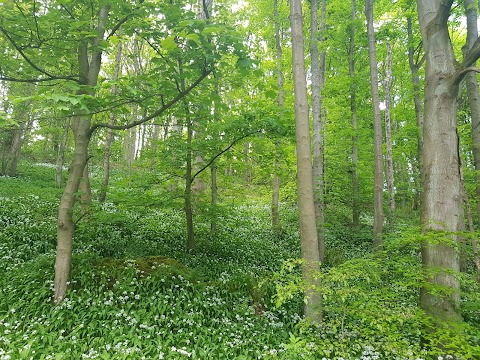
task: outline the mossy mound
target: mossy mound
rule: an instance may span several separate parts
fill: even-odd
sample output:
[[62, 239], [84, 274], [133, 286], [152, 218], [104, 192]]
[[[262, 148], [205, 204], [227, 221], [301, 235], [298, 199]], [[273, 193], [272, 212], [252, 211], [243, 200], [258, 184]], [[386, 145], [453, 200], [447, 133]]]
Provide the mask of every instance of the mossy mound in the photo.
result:
[[147, 256], [139, 258], [128, 259], [102, 258], [96, 261], [95, 265], [96, 271], [98, 275], [107, 276], [110, 280], [116, 280], [123, 277], [125, 275], [134, 273], [136, 278], [145, 278], [151, 276], [165, 277], [182, 276], [183, 278], [191, 280], [194, 276], [192, 271], [184, 265], [180, 263], [175, 259], [161, 256]]

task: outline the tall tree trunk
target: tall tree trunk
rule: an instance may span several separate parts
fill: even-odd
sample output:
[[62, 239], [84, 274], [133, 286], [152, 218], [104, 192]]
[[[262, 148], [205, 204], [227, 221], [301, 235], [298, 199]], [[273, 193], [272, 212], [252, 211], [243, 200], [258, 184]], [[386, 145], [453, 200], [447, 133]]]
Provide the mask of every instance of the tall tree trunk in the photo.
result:
[[422, 179], [421, 175], [423, 166], [423, 149], [423, 125], [424, 121], [423, 110], [423, 106], [421, 96], [421, 91], [419, 69], [423, 63], [425, 57], [418, 61], [415, 61], [415, 49], [413, 45], [413, 38], [412, 19], [410, 15], [407, 19], [408, 47], [408, 54], [409, 64], [411, 72], [414, 92], [414, 102], [416, 119], [417, 129], [417, 147], [418, 175], [419, 183], [416, 190], [416, 203], [420, 202], [421, 194], [423, 190]]
[[317, 283], [315, 273], [320, 271], [319, 260], [318, 243], [313, 196], [313, 176], [310, 141], [309, 118], [309, 111], [304, 56], [303, 18], [300, 0], [290, 0], [290, 14], [292, 45], [292, 61], [294, 85], [296, 132], [297, 164], [298, 199], [300, 223], [301, 254], [304, 261], [302, 268], [303, 277], [306, 285], [305, 298], [306, 296], [305, 311], [306, 318], [314, 324], [320, 324], [322, 319], [321, 304], [321, 295], [315, 287]]
[[[103, 160], [103, 174], [101, 188], [99, 196], [99, 202], [103, 204], [106, 200], [106, 195], [109, 182], [110, 172], [110, 166], [111, 148], [114, 138], [112, 129], [108, 128], [107, 131], [104, 147]], [[112, 80], [117, 82], [122, 66], [121, 62], [122, 58], [122, 46], [120, 42], [117, 47], [115, 58], [115, 63], [114, 72]], [[109, 119], [109, 124], [114, 126], [116, 117], [114, 112], [112, 112]], [[114, 96], [117, 92], [117, 88], [114, 84], [111, 91]]]
[[216, 233], [217, 228], [216, 213], [216, 209], [218, 200], [217, 183], [217, 168], [214, 162], [210, 167], [211, 173], [211, 205], [213, 212], [212, 216], [211, 217], [211, 227], [210, 231], [212, 238]]
[[[324, 188], [323, 184], [324, 172], [324, 151], [323, 146], [322, 111], [321, 91], [325, 81], [325, 74], [326, 52], [322, 50], [319, 60], [318, 41], [319, 43], [318, 35], [319, 31], [318, 22], [318, 0], [312, 0], [310, 4], [311, 8], [311, 17], [310, 32], [311, 36], [310, 43], [311, 66], [312, 80], [311, 88], [312, 94], [313, 144], [313, 173], [314, 201], [319, 253], [320, 261], [323, 261], [325, 252], [324, 225]], [[326, 0], [322, 0], [322, 12], [320, 24], [320, 32], [323, 36], [325, 29], [325, 22]]]
[[17, 168], [21, 153], [21, 149], [28, 130], [30, 128], [32, 121], [27, 119], [26, 121], [22, 122], [19, 128], [14, 131], [14, 136], [11, 148], [10, 155], [10, 162], [7, 174], [10, 176], [17, 176]]
[[350, 98], [351, 120], [353, 133], [352, 138], [352, 219], [352, 224], [355, 232], [358, 232], [360, 225], [360, 201], [359, 186], [358, 163], [358, 139], [356, 94], [355, 63], [355, 48], [356, 12], [356, 0], [352, 0], [352, 6], [351, 27], [349, 43], [349, 74], [351, 82], [350, 91]]
[[186, 118], [187, 126], [187, 145], [186, 164], [185, 187], [185, 209], [187, 228], [187, 249], [191, 251], [194, 247], [195, 243], [194, 238], [193, 212], [192, 203], [192, 141], [193, 133], [192, 126], [189, 114], [187, 109], [187, 114]]
[[389, 194], [389, 222], [392, 223], [395, 211], [395, 195], [394, 176], [393, 153], [392, 141], [391, 118], [391, 93], [392, 71], [392, 51], [390, 43], [387, 41], [386, 45], [387, 49], [386, 66], [386, 74], [384, 83], [385, 99], [385, 132], [387, 156], [386, 157], [387, 187]]
[[244, 173], [244, 186], [248, 188], [251, 184], [251, 179], [250, 166], [249, 159], [250, 143], [247, 141], [245, 141], [243, 147], [244, 162], [245, 166]]
[[58, 150], [56, 162], [55, 183], [57, 188], [61, 188], [63, 177], [63, 170], [65, 158], [65, 153], [68, 143], [68, 137], [70, 126], [70, 118], [66, 118], [64, 128], [62, 139]]
[[[426, 56], [424, 125], [423, 136], [423, 163], [422, 176], [424, 188], [422, 207], [422, 225], [424, 231], [445, 231], [454, 233], [464, 230], [464, 214], [460, 172], [459, 141], [457, 131], [457, 96], [460, 82], [471, 62], [465, 62], [457, 67], [447, 23], [452, 3], [445, 4], [432, 0], [417, 0], [419, 22]], [[460, 303], [460, 283], [455, 273], [460, 269], [458, 252], [450, 242], [438, 241], [426, 241], [422, 246], [422, 261], [427, 274], [427, 280], [432, 285], [421, 288], [420, 303], [425, 312], [438, 322], [447, 321], [461, 322]], [[443, 295], [436, 291], [439, 285], [451, 290]], [[453, 242], [458, 242], [459, 237], [455, 234], [451, 235]], [[471, 58], [475, 60], [479, 57], [474, 54]]]
[[[473, 159], [474, 163], [476, 184], [477, 210], [478, 217], [480, 222], [480, 95], [476, 73], [472, 72], [467, 74], [465, 80], [466, 85], [471, 117], [471, 130]], [[465, 11], [467, 19], [467, 36], [466, 43], [463, 50], [465, 54], [471, 49], [478, 37], [477, 14], [477, 4], [472, 0], [465, 0], [464, 3]]]
[[375, 35], [373, 23], [373, 0], [366, 0], [365, 7], [367, 22], [368, 45], [369, 51], [370, 77], [373, 110], [374, 132], [374, 213], [373, 236], [373, 246], [376, 250], [383, 245], [383, 161], [382, 150], [382, 130], [379, 95], [378, 84], [378, 71], [376, 58], [375, 39]]
[[72, 239], [75, 227], [73, 219], [73, 209], [79, 187], [87, 160], [89, 138], [88, 134], [90, 127], [90, 117], [74, 117], [72, 121], [72, 127], [74, 135], [75, 144], [73, 160], [69, 170], [68, 179], [59, 205], [57, 229], [57, 250], [55, 266], [54, 295], [54, 303], [58, 304], [64, 299], [66, 292], [70, 275], [72, 255]]
[[[283, 117], [284, 97], [285, 99], [284, 88], [284, 79], [282, 65], [282, 50], [280, 32], [280, 19], [278, 9], [278, 0], [274, 0], [274, 5], [273, 3], [274, 11], [275, 33], [276, 55], [277, 81], [278, 92], [277, 101], [280, 117]], [[279, 141], [276, 141], [275, 146], [274, 154], [273, 177], [272, 206], [272, 229], [275, 231], [280, 230], [281, 226], [279, 210], [280, 186], [280, 179], [279, 175], [280, 169], [279, 155], [280, 149]]]
[[[73, 209], [88, 156], [88, 147], [91, 135], [90, 130], [91, 116], [74, 116], [72, 123], [72, 127], [74, 135], [75, 146], [73, 160], [70, 167], [68, 179], [59, 206], [57, 228], [57, 252], [55, 266], [54, 295], [54, 303], [59, 304], [64, 298], [67, 290], [71, 267], [72, 253], [72, 241], [75, 225], [73, 218]], [[95, 93], [94, 88], [97, 83], [101, 65], [102, 50], [99, 45], [103, 39], [110, 6], [105, 4], [99, 11], [98, 18], [97, 36], [93, 41], [92, 53], [89, 60], [89, 45], [86, 40], [80, 41], [78, 52], [78, 58], [80, 73], [80, 77], [82, 84], [88, 86], [88, 94], [94, 97]], [[85, 93], [85, 90], [80, 90], [81, 95]]]
[[92, 198], [91, 186], [89, 176], [89, 172], [88, 161], [84, 167], [81, 181], [79, 187], [80, 196], [81, 212], [82, 216], [88, 214], [91, 206]]

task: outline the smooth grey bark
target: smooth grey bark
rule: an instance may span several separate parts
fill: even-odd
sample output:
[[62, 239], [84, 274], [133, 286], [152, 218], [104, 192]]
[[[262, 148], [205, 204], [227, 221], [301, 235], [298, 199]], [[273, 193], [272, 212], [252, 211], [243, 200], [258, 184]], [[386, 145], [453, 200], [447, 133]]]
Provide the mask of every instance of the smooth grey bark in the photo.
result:
[[[477, 214], [480, 223], [480, 95], [478, 82], [476, 73], [472, 72], [466, 75], [465, 80], [470, 111], [471, 119], [471, 127], [472, 149], [475, 172], [476, 187], [477, 207]], [[472, 47], [478, 37], [477, 12], [477, 3], [472, 0], [465, 0], [464, 4], [467, 21], [467, 34], [466, 43], [463, 49], [465, 56]]]
[[[75, 225], [73, 218], [73, 208], [87, 161], [88, 155], [88, 146], [91, 134], [90, 132], [91, 116], [74, 116], [72, 122], [72, 129], [74, 134], [75, 146], [73, 159], [69, 171], [68, 179], [59, 205], [57, 229], [57, 252], [55, 266], [54, 295], [54, 303], [58, 304], [64, 299], [67, 289], [70, 276], [72, 255], [72, 241]], [[94, 88], [97, 83], [101, 65], [101, 59], [103, 50], [99, 46], [104, 37], [105, 27], [109, 12], [110, 6], [105, 4], [99, 11], [98, 15], [97, 36], [93, 39], [92, 50], [89, 50], [89, 45], [86, 40], [81, 40], [78, 49], [78, 59], [81, 84], [90, 86], [87, 91], [81, 89], [81, 93], [87, 93], [94, 96], [95, 92]]]
[[9, 162], [7, 171], [7, 175], [12, 176], [17, 176], [17, 168], [21, 155], [21, 149], [24, 143], [24, 141], [27, 135], [28, 130], [31, 126], [32, 120], [28, 120], [21, 123], [19, 128], [14, 130], [13, 140], [10, 151]]
[[63, 135], [58, 149], [56, 162], [55, 183], [57, 188], [61, 187], [63, 179], [63, 170], [65, 159], [65, 153], [68, 143], [68, 138], [70, 127], [70, 118], [66, 118], [64, 126]]
[[84, 167], [81, 181], [79, 187], [80, 196], [81, 212], [82, 216], [88, 214], [91, 206], [92, 198], [91, 186], [89, 176], [89, 172], [88, 161]]
[[320, 270], [320, 261], [318, 249], [318, 243], [313, 196], [313, 177], [311, 153], [309, 121], [309, 111], [305, 68], [304, 53], [303, 18], [300, 0], [290, 0], [290, 15], [292, 46], [292, 65], [293, 69], [295, 108], [297, 165], [298, 201], [300, 224], [301, 255], [303, 260], [302, 273], [306, 285], [305, 294], [305, 316], [313, 324], [320, 324], [322, 319], [321, 302], [321, 296], [317, 288], [318, 281], [315, 276]]
[[393, 154], [391, 120], [391, 93], [392, 71], [392, 49], [389, 41], [386, 44], [387, 49], [386, 64], [386, 73], [384, 82], [385, 104], [385, 128], [386, 150], [387, 150], [386, 159], [387, 188], [389, 193], [389, 222], [392, 223], [395, 211], [395, 197], [394, 174]]
[[[112, 129], [109, 128], [105, 130], [107, 131], [103, 152], [103, 173], [101, 186], [99, 196], [99, 202], [103, 204], [106, 200], [107, 189], [108, 187], [110, 175], [110, 166], [111, 148], [113, 141], [114, 137]], [[115, 58], [114, 72], [112, 80], [117, 82], [122, 66], [122, 44], [118, 43], [116, 51]], [[112, 112], [109, 119], [109, 124], [114, 125], [115, 123], [116, 117], [114, 112]], [[117, 88], [116, 84], [112, 86], [111, 92], [114, 96], [117, 92]]]
[[[413, 41], [412, 19], [410, 15], [407, 19], [408, 52], [409, 67], [411, 71], [414, 94], [414, 103], [417, 128], [417, 168], [419, 176], [418, 177], [418, 182], [416, 192], [416, 203], [422, 202], [421, 201], [421, 194], [423, 190], [422, 179], [423, 157], [422, 153], [423, 143], [423, 125], [424, 121], [423, 106], [421, 95], [421, 85], [419, 71], [425, 60], [425, 56], [421, 57], [417, 56], [415, 60], [415, 49]], [[415, 208], [419, 204], [415, 204]]]
[[357, 116], [356, 93], [357, 90], [356, 85], [355, 62], [355, 45], [356, 23], [357, 20], [356, 15], [356, 0], [352, 0], [351, 9], [352, 9], [350, 37], [349, 42], [349, 74], [351, 82], [350, 91], [350, 98], [351, 120], [353, 134], [352, 137], [352, 194], [352, 224], [355, 232], [358, 232], [360, 225], [360, 200], [359, 185], [358, 162], [358, 137]]
[[[284, 98], [285, 100], [284, 87], [284, 78], [282, 64], [282, 57], [283, 53], [281, 44], [280, 29], [280, 21], [278, 9], [278, 0], [274, 0], [273, 5], [274, 9], [275, 36], [276, 52], [277, 87], [278, 87], [277, 103], [281, 117], [283, 116]], [[279, 209], [280, 189], [280, 179], [279, 175], [280, 169], [280, 163], [279, 158], [280, 146], [278, 140], [275, 144], [274, 156], [273, 173], [272, 209], [272, 229], [276, 231], [281, 228]]]
[[370, 79], [373, 111], [374, 133], [374, 212], [373, 235], [373, 245], [374, 249], [380, 248], [383, 244], [383, 178], [382, 129], [378, 83], [378, 71], [376, 58], [375, 39], [375, 33], [373, 23], [373, 0], [366, 0], [365, 5], [365, 10], [367, 22], [368, 47], [369, 51]]
[[[460, 269], [459, 256], [456, 246], [460, 239], [456, 233], [464, 230], [464, 215], [459, 152], [459, 141], [457, 131], [457, 96], [460, 82], [470, 70], [480, 55], [480, 40], [476, 39], [471, 49], [465, 54], [463, 62], [458, 64], [455, 58], [448, 27], [448, 19], [453, 1], [442, 2], [438, 0], [417, 0], [419, 22], [426, 56], [424, 124], [423, 139], [423, 181], [424, 189], [422, 205], [422, 226], [424, 231], [435, 235], [437, 231], [453, 233], [448, 241], [425, 241], [422, 245], [422, 260], [426, 273], [426, 280], [432, 285], [421, 288], [420, 301], [422, 309], [439, 323], [446, 321], [459, 322], [463, 319], [460, 310], [460, 283], [455, 273]], [[451, 290], [445, 294], [440, 294], [434, 290], [438, 285]], [[429, 330], [435, 333], [435, 327]]]
[[325, 249], [324, 226], [324, 154], [322, 106], [321, 92], [324, 86], [325, 78], [326, 51], [323, 49], [319, 56], [318, 48], [319, 38], [319, 33], [323, 36], [326, 27], [325, 22], [326, 0], [322, 0], [322, 4], [320, 26], [318, 24], [318, 0], [312, 0], [310, 4], [311, 10], [310, 33], [310, 46], [311, 68], [312, 82], [311, 86], [312, 98], [313, 147], [313, 172], [314, 202], [316, 218], [318, 245], [320, 261], [324, 260]]
[[218, 200], [217, 174], [217, 168], [214, 162], [210, 167], [211, 177], [211, 206], [214, 213], [213, 213], [211, 217], [210, 232], [211, 236], [215, 235], [217, 230], [216, 211]]
[[189, 112], [186, 106], [187, 137], [187, 143], [186, 164], [185, 187], [185, 209], [187, 228], [187, 249], [191, 251], [194, 249], [195, 244], [194, 235], [193, 219], [192, 196], [192, 143], [193, 131]]

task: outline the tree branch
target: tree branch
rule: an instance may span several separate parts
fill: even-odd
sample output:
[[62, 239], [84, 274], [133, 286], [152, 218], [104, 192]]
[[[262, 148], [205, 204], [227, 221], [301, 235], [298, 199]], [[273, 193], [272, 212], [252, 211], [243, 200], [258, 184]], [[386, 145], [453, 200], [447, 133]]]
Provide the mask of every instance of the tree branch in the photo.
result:
[[30, 60], [23, 51], [16, 43], [11, 37], [7, 31], [2, 27], [0, 27], [0, 31], [8, 40], [18, 52], [31, 67], [42, 74], [47, 75], [50, 79], [48, 80], [56, 80], [60, 79], [67, 80], [71, 80], [77, 82], [78, 82], [78, 79], [73, 77], [67, 76], [57, 76], [53, 75], [46, 71], [42, 69]]
[[240, 141], [256, 133], [258, 133], [262, 131], [260, 130], [255, 130], [257, 131], [250, 132], [236, 139], [228, 146], [209, 160], [208, 162], [191, 177], [190, 182], [192, 183], [197, 176], [206, 169], [219, 157], [225, 153], [229, 150]]
[[107, 123], [96, 124], [91, 127], [89, 133], [90, 137], [96, 129], [102, 127], [111, 129], [116, 130], [124, 130], [129, 129], [136, 126], [144, 123], [162, 114], [163, 113], [192, 91], [196, 86], [212, 72], [212, 69], [208, 70], [205, 70], [200, 77], [187, 88], [183, 92], [179, 92], [175, 98], [165, 104], [159, 109], [153, 113], [137, 121], [135, 121], [125, 125], [111, 125]]
[[458, 71], [455, 75], [453, 81], [454, 84], [459, 84], [467, 73], [472, 72], [480, 73], [480, 68], [478, 68], [474, 66], [470, 67], [468, 67]]
[[446, 24], [450, 15], [452, 6], [453, 4], [453, 0], [442, 0], [440, 3], [439, 9], [435, 19], [437, 21], [435, 21], [437, 25], [441, 25]]
[[[10, 77], [6, 76], [1, 76], [0, 74], [0, 81], [20, 82], [21, 83], [35, 83], [51, 81], [58, 80], [70, 80], [70, 78], [66, 79], [65, 77], [52, 77], [48, 78], [32, 79], [23, 79]], [[78, 79], [71, 79], [73, 80], [77, 82], [78, 82]]]
[[130, 17], [134, 15], [135, 14], [131, 13], [127, 15], [116, 24], [112, 29], [107, 36], [107, 39], [114, 35], [125, 22], [127, 22]]
[[470, 49], [466, 54], [463, 62], [462, 63], [461, 68], [465, 69], [471, 66], [477, 61], [480, 56], [480, 37], [477, 37], [477, 38], [474, 43]]

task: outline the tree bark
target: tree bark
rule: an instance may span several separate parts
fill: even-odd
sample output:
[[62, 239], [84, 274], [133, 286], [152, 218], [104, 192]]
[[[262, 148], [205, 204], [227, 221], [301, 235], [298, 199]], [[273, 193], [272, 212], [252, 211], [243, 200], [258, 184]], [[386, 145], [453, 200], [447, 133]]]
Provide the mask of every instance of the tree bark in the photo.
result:
[[28, 130], [30, 126], [33, 121], [29, 120], [25, 120], [27, 121], [22, 122], [19, 128], [14, 131], [14, 135], [10, 153], [10, 163], [8, 169], [7, 174], [12, 177], [17, 175], [17, 169], [18, 163], [20, 159], [21, 153], [21, 149]]
[[190, 117], [186, 109], [187, 133], [187, 145], [186, 164], [185, 187], [185, 209], [187, 228], [187, 249], [191, 251], [193, 250], [195, 245], [194, 234], [193, 220], [192, 197], [192, 142], [193, 132]]
[[[465, 81], [470, 109], [471, 119], [471, 129], [472, 145], [473, 159], [475, 171], [477, 205], [477, 211], [479, 222], [480, 220], [480, 96], [476, 72], [471, 72], [465, 76]], [[465, 11], [467, 19], [467, 36], [466, 43], [463, 49], [465, 58], [466, 53], [470, 50], [478, 37], [477, 14], [477, 4], [472, 0], [465, 0], [464, 3]]]
[[67, 290], [71, 267], [72, 253], [72, 239], [75, 226], [73, 219], [73, 209], [79, 187], [87, 160], [89, 138], [88, 133], [90, 126], [90, 117], [74, 117], [72, 121], [72, 127], [74, 135], [75, 145], [73, 160], [69, 170], [68, 179], [59, 205], [57, 229], [57, 250], [55, 266], [54, 295], [54, 303], [59, 304], [64, 298]]
[[211, 205], [213, 212], [211, 218], [211, 234], [212, 238], [216, 233], [217, 229], [216, 212], [216, 209], [218, 201], [217, 176], [217, 168], [214, 162], [210, 167], [211, 173]]
[[65, 153], [68, 143], [68, 137], [70, 126], [70, 118], [66, 118], [64, 128], [63, 134], [57, 154], [56, 164], [55, 181], [56, 187], [59, 188], [61, 187], [63, 178], [63, 169], [65, 158]]
[[356, 0], [352, 0], [352, 5], [351, 26], [349, 44], [349, 74], [351, 82], [350, 91], [350, 98], [351, 120], [353, 133], [352, 138], [352, 219], [352, 224], [355, 232], [358, 232], [360, 225], [360, 202], [359, 185], [358, 162], [358, 139], [356, 93], [355, 56], [355, 46], [356, 20]]
[[389, 194], [389, 221], [392, 225], [395, 211], [395, 196], [394, 175], [393, 152], [391, 122], [391, 93], [392, 71], [392, 51], [390, 42], [387, 42], [386, 73], [384, 84], [385, 100], [385, 130], [386, 148], [387, 152], [386, 159], [387, 187]]
[[318, 243], [313, 196], [313, 177], [310, 140], [308, 96], [307, 91], [304, 56], [303, 18], [300, 0], [290, 0], [290, 14], [292, 45], [292, 61], [294, 85], [296, 132], [297, 164], [298, 199], [300, 223], [301, 254], [304, 261], [302, 268], [302, 273], [306, 285], [305, 296], [306, 300], [305, 309], [306, 318], [314, 324], [320, 324], [322, 319], [321, 304], [321, 296], [316, 287], [317, 283], [315, 274], [320, 271], [319, 260]]
[[366, 0], [365, 5], [365, 9], [367, 21], [367, 27], [368, 41], [371, 84], [372, 103], [373, 109], [374, 133], [374, 213], [373, 236], [373, 245], [374, 249], [382, 248], [383, 242], [383, 177], [382, 130], [379, 95], [378, 84], [378, 71], [376, 58], [375, 39], [375, 35], [373, 23], [373, 0]]
[[[464, 230], [464, 215], [459, 153], [459, 141], [457, 131], [457, 97], [460, 80], [469, 64], [463, 63], [458, 71], [447, 24], [451, 4], [433, 0], [417, 0], [419, 21], [426, 57], [424, 122], [423, 135], [423, 160], [422, 179], [424, 187], [422, 206], [422, 228], [426, 232], [445, 231], [454, 233]], [[460, 311], [460, 283], [455, 273], [460, 270], [459, 257], [454, 244], [441, 240], [422, 243], [422, 261], [426, 272], [427, 280], [431, 285], [421, 288], [420, 301], [422, 309], [438, 322], [448, 321], [459, 322], [462, 318]], [[443, 295], [434, 290], [439, 286], [447, 288], [451, 291]], [[456, 244], [459, 240], [458, 235], [453, 234], [450, 239]]]
[[[67, 290], [71, 267], [72, 253], [73, 246], [72, 241], [75, 224], [73, 220], [73, 209], [88, 156], [88, 146], [90, 139], [90, 130], [91, 116], [74, 116], [72, 123], [72, 127], [74, 135], [75, 146], [73, 160], [69, 170], [69, 176], [59, 205], [57, 229], [57, 252], [55, 266], [54, 295], [54, 303], [59, 304], [64, 298]], [[96, 94], [94, 88], [97, 83], [101, 65], [101, 59], [103, 51], [99, 46], [104, 37], [106, 21], [108, 17], [110, 6], [106, 5], [99, 9], [98, 19], [97, 36], [93, 41], [93, 49], [89, 60], [89, 48], [86, 40], [80, 41], [78, 52], [78, 58], [81, 83], [88, 86], [88, 90], [80, 90], [80, 94], [87, 93], [93, 97]]]
[[[79, 187], [80, 196], [81, 212], [81, 216], [87, 215], [89, 212], [92, 200], [91, 184], [90, 183], [88, 161], [84, 167], [81, 181]], [[88, 153], [87, 155], [87, 162], [88, 160]]]
[[[283, 55], [281, 43], [280, 30], [280, 19], [278, 9], [278, 0], [274, 0], [273, 6], [274, 8], [275, 35], [276, 53], [277, 83], [278, 91], [277, 100], [280, 116], [280, 118], [283, 118], [283, 111], [285, 95], [284, 92], [284, 78], [282, 64], [282, 55]], [[281, 226], [279, 210], [280, 186], [280, 179], [279, 175], [280, 169], [280, 163], [279, 158], [280, 146], [278, 141], [276, 141], [274, 153], [273, 176], [272, 207], [272, 229], [275, 231], [281, 230]]]
[[422, 175], [423, 161], [422, 149], [423, 147], [423, 125], [424, 121], [423, 110], [423, 106], [421, 96], [421, 91], [419, 69], [423, 62], [424, 57], [420, 61], [415, 61], [415, 49], [413, 45], [413, 38], [412, 19], [410, 15], [407, 19], [408, 49], [408, 54], [409, 64], [411, 72], [414, 92], [414, 102], [416, 119], [417, 129], [417, 159], [418, 163], [417, 166], [419, 177], [418, 175], [419, 182], [417, 185], [416, 193], [417, 203], [421, 202], [423, 187], [421, 173]]
[[323, 49], [319, 57], [318, 44], [319, 40], [318, 37], [319, 29], [322, 36], [325, 30], [325, 22], [326, 0], [322, 0], [322, 13], [320, 23], [320, 30], [318, 24], [318, 0], [312, 0], [310, 4], [311, 8], [311, 17], [310, 32], [311, 36], [310, 43], [311, 66], [312, 80], [311, 88], [312, 94], [312, 112], [313, 134], [313, 173], [314, 201], [319, 253], [320, 261], [323, 261], [325, 252], [324, 225], [324, 176], [324, 160], [322, 107], [321, 93], [325, 80], [325, 75], [326, 53]]

